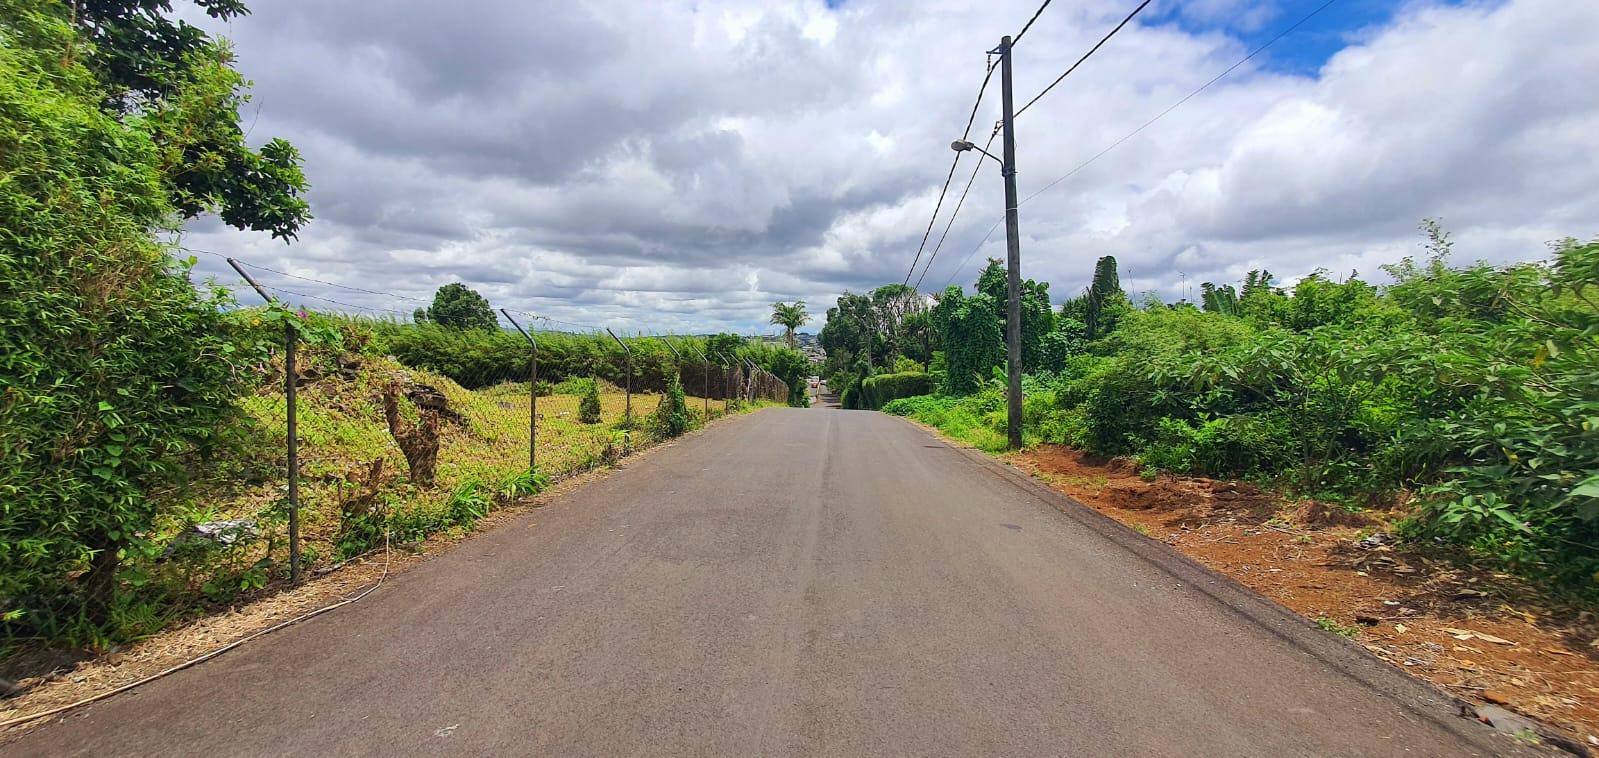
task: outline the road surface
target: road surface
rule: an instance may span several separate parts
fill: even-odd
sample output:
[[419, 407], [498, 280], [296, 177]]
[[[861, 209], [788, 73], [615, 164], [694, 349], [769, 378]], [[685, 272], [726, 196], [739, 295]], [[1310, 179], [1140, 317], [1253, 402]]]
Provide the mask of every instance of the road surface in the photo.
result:
[[369, 598], [37, 729], [0, 750], [12, 755], [240, 754], [854, 755], [1418, 755], [1470, 755], [1504, 749], [1429, 689], [1165, 549], [891, 416], [829, 409], [773, 409], [727, 422], [674, 444], [390, 580]]

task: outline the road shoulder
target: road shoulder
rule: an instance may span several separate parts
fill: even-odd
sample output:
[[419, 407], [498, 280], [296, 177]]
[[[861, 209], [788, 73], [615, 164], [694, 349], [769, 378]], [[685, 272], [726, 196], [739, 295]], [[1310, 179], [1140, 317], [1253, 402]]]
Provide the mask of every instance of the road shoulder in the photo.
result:
[[[1494, 731], [1469, 716], [1473, 706], [1429, 682], [1418, 679], [1380, 659], [1350, 640], [1328, 633], [1303, 616], [1248, 587], [1228, 575], [1205, 566], [1176, 549], [1151, 538], [1057, 490], [1015, 466], [945, 436], [935, 428], [900, 417], [893, 417], [935, 438], [1004, 483], [1087, 528], [1223, 605], [1232, 612], [1319, 660], [1340, 673], [1396, 701], [1411, 712], [1435, 724], [1485, 752], [1493, 755], [1545, 754], [1508, 735]], [[1568, 747], [1581, 748], [1574, 740]]]

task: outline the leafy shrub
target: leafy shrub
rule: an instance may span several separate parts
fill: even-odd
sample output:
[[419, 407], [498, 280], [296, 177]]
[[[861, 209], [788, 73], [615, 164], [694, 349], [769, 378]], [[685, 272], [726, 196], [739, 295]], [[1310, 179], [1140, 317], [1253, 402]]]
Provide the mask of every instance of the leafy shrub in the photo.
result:
[[1295, 447], [1286, 424], [1279, 418], [1268, 416], [1240, 415], [1208, 419], [1200, 422], [1164, 417], [1157, 422], [1153, 438], [1138, 454], [1141, 463], [1163, 470], [1217, 476], [1250, 475], [1260, 473], [1273, 473], [1295, 462]]
[[894, 363], [893, 373], [923, 373], [927, 370], [922, 364], [906, 356], [899, 356]]
[[[1117, 288], [1113, 261], [1101, 260], [1094, 287], [1109, 295], [1068, 299], [1042, 339], [1023, 385], [1024, 440], [1060, 440], [1100, 454], [1137, 456], [1151, 477], [1161, 470], [1273, 479], [1283, 489], [1351, 504], [1400, 503], [1399, 495], [1417, 494], [1404, 534], [1456, 548], [1471, 557], [1599, 598], [1599, 316], [1599, 242], [1558, 242], [1549, 261], [1450, 268], [1448, 237], [1428, 222], [1429, 260], [1384, 267], [1394, 283], [1380, 288], [1353, 277], [1336, 282], [1321, 272], [1302, 278], [1290, 292], [1274, 286], [1268, 272], [1251, 272], [1241, 288], [1208, 285], [1205, 309], [1147, 298], [1134, 307]], [[987, 450], [1004, 447], [1004, 407], [997, 266], [980, 277], [977, 297], [951, 286], [933, 310], [932, 371], [942, 394], [885, 400], [883, 411], [909, 416]], [[846, 404], [872, 406], [880, 377], [845, 393]], [[856, 342], [872, 346], [892, 336], [864, 334]]]
[[957, 286], [950, 286], [941, 296], [938, 305], [932, 310], [932, 320], [938, 332], [943, 335], [943, 350], [945, 366], [945, 385], [940, 389], [947, 394], [958, 396], [976, 391], [992, 370], [1004, 361], [1005, 347], [999, 323], [993, 318], [999, 305], [985, 293], [967, 297]]
[[1008, 443], [1006, 438], [1004, 412], [1005, 398], [1002, 384], [990, 383], [980, 391], [963, 397], [953, 397], [945, 395], [923, 395], [893, 400], [882, 408], [883, 412], [893, 415], [905, 416], [935, 427], [949, 435], [984, 450], [993, 451], [1003, 450]]
[[[124, 558], [157, 550], [146, 538], [161, 509], [150, 494], [180, 486], [198, 463], [227, 445], [240, 380], [235, 371], [236, 349], [224, 325], [222, 293], [197, 291], [187, 278], [190, 262], [174, 263], [148, 233], [174, 218], [161, 171], [163, 158], [138, 119], [124, 125], [100, 110], [100, 93], [87, 82], [85, 69], [58, 51], [65, 27], [8, 9], [0, 39], [0, 239], [0, 491], [0, 627], [9, 637], [57, 633], [63, 624], [107, 622], [116, 596], [118, 569]], [[52, 52], [29, 56], [19, 40], [30, 32], [48, 35]], [[37, 25], [20, 33], [13, 25]]]
[[580, 387], [579, 418], [580, 422], [586, 424], [595, 424], [600, 422], [601, 418], [600, 388], [598, 382], [592, 379], [584, 379]]
[[621, 388], [605, 385], [594, 379], [586, 377], [570, 377], [552, 385], [550, 394], [571, 395], [580, 396], [586, 393], [591, 386], [598, 386], [601, 392], [610, 392], [621, 391]]
[[650, 428], [659, 438], [668, 438], [680, 436], [692, 427], [692, 416], [687, 407], [685, 394], [677, 376], [669, 376], [664, 396], [652, 414], [650, 421]]
[[902, 373], [880, 374], [866, 379], [860, 383], [860, 408], [873, 410], [881, 408], [890, 401], [900, 398], [929, 394], [934, 388], [930, 377], [927, 373], [913, 372]]

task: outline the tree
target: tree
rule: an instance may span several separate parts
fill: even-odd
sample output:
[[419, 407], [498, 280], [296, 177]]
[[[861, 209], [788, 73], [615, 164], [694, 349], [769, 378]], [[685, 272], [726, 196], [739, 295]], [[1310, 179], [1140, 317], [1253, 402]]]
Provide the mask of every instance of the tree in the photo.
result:
[[[1202, 307], [1204, 311], [1233, 316], [1238, 315], [1238, 295], [1232, 285], [1224, 285], [1218, 286], [1211, 282], [1205, 282], [1201, 284], [1202, 298]], [[1246, 282], [1246, 293], [1249, 286]]]
[[827, 321], [818, 337], [819, 341], [828, 357], [827, 368], [833, 373], [849, 370], [859, 361], [864, 361], [870, 368], [876, 316], [869, 296], [846, 292], [837, 299], [837, 305], [827, 311]]
[[1087, 339], [1092, 340], [1103, 336], [1113, 330], [1122, 314], [1131, 309], [1127, 298], [1120, 286], [1116, 259], [1112, 256], [1105, 256], [1098, 259], [1090, 286], [1085, 296], [1082, 321], [1085, 325]]
[[943, 335], [946, 372], [944, 376], [944, 392], [951, 395], [965, 395], [975, 391], [995, 367], [1004, 362], [1005, 346], [998, 324], [993, 317], [994, 304], [991, 297], [983, 293], [967, 298], [958, 286], [950, 286], [941, 296], [932, 313], [935, 328]]
[[906, 316], [900, 325], [901, 333], [900, 342], [903, 356], [922, 364], [931, 361], [933, 353], [941, 348], [940, 334], [933, 327], [931, 315], [928, 310], [923, 309]]
[[790, 304], [779, 302], [774, 303], [770, 323], [784, 326], [786, 330], [786, 340], [788, 347], [795, 348], [795, 330], [810, 319], [803, 300], [797, 300]]
[[488, 301], [478, 293], [462, 283], [451, 283], [437, 289], [432, 305], [427, 312], [428, 320], [442, 326], [460, 329], [480, 329], [491, 330], [497, 327], [498, 322]]
[[1240, 299], [1247, 299], [1258, 294], [1266, 294], [1273, 291], [1273, 275], [1267, 270], [1252, 270], [1247, 273], [1240, 294]]
[[871, 294], [871, 306], [873, 337], [872, 353], [877, 362], [885, 366], [891, 366], [903, 350], [902, 346], [905, 336], [903, 326], [908, 317], [925, 309], [921, 295], [916, 289], [904, 284], [889, 284], [874, 289]]
[[[193, 261], [174, 262], [152, 232], [171, 231], [178, 210], [171, 183], [189, 166], [170, 162], [188, 136], [165, 130], [168, 124], [201, 119], [215, 88], [192, 78], [169, 79], [170, 93], [127, 117], [105, 104], [119, 96], [82, 57], [101, 55], [118, 40], [96, 44], [66, 3], [6, 0], [0, 6], [0, 218], [0, 398], [0, 489], [8, 501], [0, 513], [0, 622], [9, 637], [60, 634], [67, 625], [102, 625], [115, 598], [123, 559], [160, 553], [153, 539], [173, 497], [201, 460], [225, 449], [237, 418], [245, 337], [231, 334], [222, 292], [197, 290], [188, 277]], [[213, 65], [205, 69], [215, 78], [230, 75]], [[278, 309], [261, 318], [294, 316]]]
[[730, 333], [720, 333], [706, 337], [706, 353], [714, 361], [736, 361], [739, 351], [745, 344], [744, 338], [736, 334]]
[[[77, 30], [77, 39], [67, 40], [62, 60], [82, 64], [100, 84], [99, 107], [114, 119], [147, 127], [160, 155], [161, 181], [170, 204], [184, 219], [213, 211], [235, 228], [270, 232], [274, 238], [291, 239], [312, 216], [303, 195], [308, 188], [297, 149], [282, 139], [270, 139], [257, 150], [247, 146], [238, 111], [249, 99], [246, 80], [234, 69], [232, 48], [184, 21], [167, 18], [172, 9], [170, 0], [97, 0], [66, 3], [23, 2]], [[249, 13], [241, 0], [194, 0], [194, 4], [212, 18], [227, 21]]]
[[[1034, 371], [1043, 364], [1042, 342], [1053, 329], [1054, 315], [1049, 302], [1048, 283], [1027, 279], [1021, 283], [1021, 311], [1022, 315], [1021, 348], [1024, 371]], [[997, 259], [989, 259], [989, 263], [980, 275], [977, 286], [978, 291], [989, 296], [995, 305], [995, 317], [1000, 327], [1000, 332], [1008, 338], [1008, 274], [1003, 264]]]

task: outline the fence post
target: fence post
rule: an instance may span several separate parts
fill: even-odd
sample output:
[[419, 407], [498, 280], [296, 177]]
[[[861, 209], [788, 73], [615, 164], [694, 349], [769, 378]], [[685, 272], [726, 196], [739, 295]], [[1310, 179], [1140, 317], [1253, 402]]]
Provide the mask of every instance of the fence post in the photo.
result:
[[626, 367], [625, 389], [626, 393], [624, 418], [626, 423], [626, 428], [624, 432], [624, 439], [628, 439], [633, 422], [631, 411], [631, 383], [633, 371], [632, 353], [630, 348], [607, 327], [606, 332], [621, 346], [625, 353]]
[[536, 472], [536, 442], [537, 420], [537, 404], [538, 348], [536, 340], [502, 307], [499, 312], [525, 337], [531, 347], [530, 408], [530, 431], [529, 472]]
[[676, 368], [679, 375], [680, 384], [681, 383], [683, 371], [682, 366], [682, 355], [664, 335], [656, 337], [669, 348], [676, 360]]
[[[296, 331], [293, 322], [285, 322], [285, 380], [287, 455], [287, 496], [289, 509], [290, 567], [290, 583], [298, 583], [300, 576], [300, 562], [299, 525], [297, 411]], [[245, 270], [237, 260], [230, 257], [225, 260], [269, 305], [277, 302]]]
[[724, 400], [724, 415], [728, 412], [730, 401], [732, 397], [732, 389], [734, 381], [734, 368], [730, 361], [728, 361], [726, 356], [722, 355], [719, 359], [723, 362], [720, 364], [724, 369], [724, 384], [723, 388]]
[[710, 370], [711, 366], [709, 358], [691, 344], [688, 344], [689, 349], [694, 351], [694, 353], [700, 357], [704, 365], [704, 372], [703, 377], [704, 389], [703, 396], [705, 417], [708, 424], [710, 420], [709, 411], [710, 377]]

